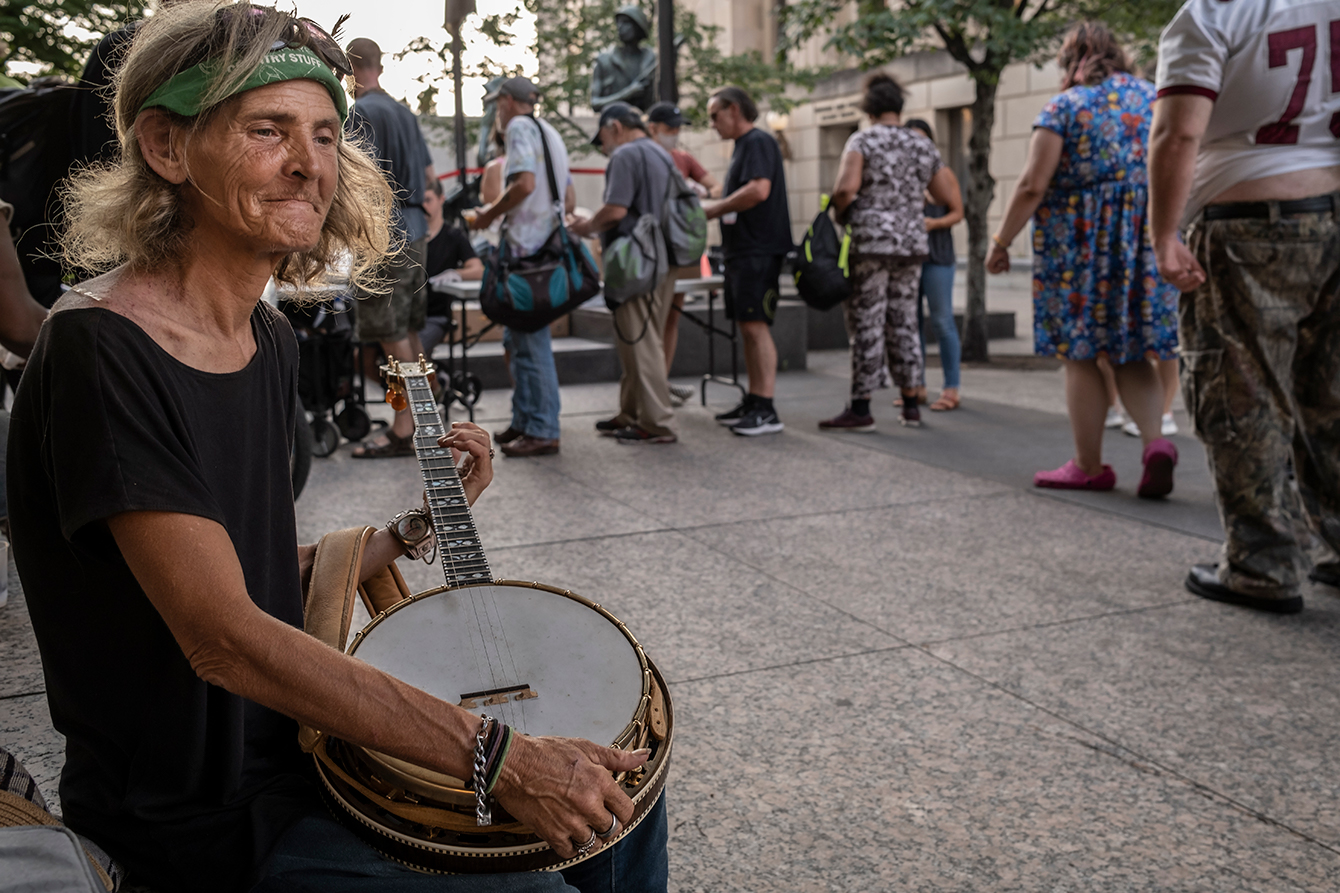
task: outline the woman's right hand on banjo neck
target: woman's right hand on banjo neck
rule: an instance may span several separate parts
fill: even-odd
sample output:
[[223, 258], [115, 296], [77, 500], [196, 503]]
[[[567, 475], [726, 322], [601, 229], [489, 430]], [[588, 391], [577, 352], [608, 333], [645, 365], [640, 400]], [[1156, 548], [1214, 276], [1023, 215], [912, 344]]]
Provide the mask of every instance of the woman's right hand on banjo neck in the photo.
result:
[[626, 827], [633, 815], [633, 803], [615, 782], [612, 774], [636, 769], [647, 761], [650, 750], [625, 752], [583, 739], [516, 735], [493, 794], [506, 810], [547, 842], [563, 858], [572, 858], [580, 846], [594, 842], [592, 852], [605, 845], [598, 835], [612, 836], [613, 820], [617, 818], [620, 827]]

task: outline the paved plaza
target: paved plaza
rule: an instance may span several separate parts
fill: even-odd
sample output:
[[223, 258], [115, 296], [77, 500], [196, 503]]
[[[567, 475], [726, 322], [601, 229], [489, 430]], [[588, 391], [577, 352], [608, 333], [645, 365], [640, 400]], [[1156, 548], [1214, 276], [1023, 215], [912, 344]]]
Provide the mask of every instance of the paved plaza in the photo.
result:
[[[922, 430], [900, 429], [887, 391], [875, 401], [878, 433], [820, 434], [815, 422], [840, 410], [846, 395], [845, 353], [811, 353], [809, 371], [779, 375], [777, 405], [787, 431], [757, 439], [736, 438], [710, 418], [733, 401], [727, 388], [712, 387], [713, 406], [680, 409], [681, 443], [669, 446], [621, 446], [591, 430], [616, 404], [616, 384], [565, 387], [561, 455], [537, 459], [498, 459], [496, 480], [475, 510], [496, 576], [555, 584], [597, 599], [630, 626], [672, 685], [676, 742], [670, 788], [672, 891], [745, 891], [1331, 891], [1340, 885], [1340, 591], [1312, 585], [1300, 616], [1268, 616], [1197, 599], [1181, 586], [1190, 564], [1215, 558], [1219, 533], [1203, 456], [1179, 407], [1181, 464], [1173, 497], [1157, 504], [1137, 500], [1139, 441], [1109, 431], [1106, 457], [1119, 475], [1116, 493], [1065, 494], [1032, 489], [1032, 472], [1062, 464], [1072, 451], [1056, 365], [1020, 359], [965, 371], [962, 410], [931, 415]], [[413, 459], [355, 462], [346, 449], [317, 461], [298, 505], [299, 533], [307, 542], [335, 527], [381, 522], [420, 499]], [[48, 797], [54, 796], [62, 746], [47, 717], [42, 674], [16, 578], [11, 572], [11, 603], [0, 611], [0, 737], [29, 764]], [[505, 427], [509, 394], [489, 390], [479, 405], [479, 421], [490, 429]], [[434, 585], [435, 567], [401, 562], [416, 591]]]

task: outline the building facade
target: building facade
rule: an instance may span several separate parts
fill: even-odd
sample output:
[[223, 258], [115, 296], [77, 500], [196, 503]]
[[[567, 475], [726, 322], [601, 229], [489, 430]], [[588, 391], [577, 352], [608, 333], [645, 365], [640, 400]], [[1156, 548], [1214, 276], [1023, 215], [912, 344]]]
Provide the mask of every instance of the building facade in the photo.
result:
[[[819, 210], [821, 195], [832, 191], [843, 147], [851, 134], [870, 123], [858, 109], [865, 73], [823, 48], [818, 38], [795, 54], [796, 65], [848, 67], [820, 84], [786, 115], [764, 113], [758, 124], [775, 133], [783, 147], [794, 235], [799, 238]], [[908, 92], [902, 119], [921, 118], [931, 123], [942, 156], [963, 182], [966, 178], [974, 85], [963, 68], [943, 51], [910, 54], [885, 67]], [[996, 226], [1024, 164], [1033, 123], [1039, 111], [1060, 89], [1060, 76], [1053, 62], [1040, 66], [1015, 64], [1004, 70], [998, 90], [992, 137], [991, 172], [997, 183], [990, 211], [990, 226]], [[702, 20], [720, 26], [721, 51], [731, 54], [755, 50], [769, 55], [777, 46], [776, 0], [734, 0], [730, 3], [713, 3], [708, 0], [678, 0]], [[684, 132], [683, 143], [719, 179], [724, 178], [732, 145], [717, 139], [704, 120]], [[966, 225], [960, 224], [953, 233], [959, 255], [966, 253]], [[1029, 253], [1028, 239], [1018, 239], [1012, 249], [1022, 257]]]

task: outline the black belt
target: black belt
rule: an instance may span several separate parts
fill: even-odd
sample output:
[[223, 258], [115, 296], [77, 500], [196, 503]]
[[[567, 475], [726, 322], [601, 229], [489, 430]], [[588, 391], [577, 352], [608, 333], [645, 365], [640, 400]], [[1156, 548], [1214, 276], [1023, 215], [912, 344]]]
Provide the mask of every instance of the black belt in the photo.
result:
[[1340, 194], [1334, 198], [1330, 194], [1303, 199], [1275, 202], [1242, 202], [1207, 205], [1204, 210], [1205, 221], [1250, 218], [1271, 218], [1271, 204], [1278, 205], [1278, 216], [1295, 216], [1303, 214], [1328, 212], [1340, 206]]

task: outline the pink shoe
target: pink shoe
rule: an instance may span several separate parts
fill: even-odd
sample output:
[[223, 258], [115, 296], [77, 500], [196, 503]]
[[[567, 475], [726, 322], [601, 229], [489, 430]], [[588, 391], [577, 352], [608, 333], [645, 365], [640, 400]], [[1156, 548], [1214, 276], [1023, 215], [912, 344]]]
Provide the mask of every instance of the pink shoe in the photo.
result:
[[1084, 473], [1072, 459], [1060, 468], [1052, 471], [1042, 471], [1035, 473], [1034, 486], [1044, 488], [1103, 491], [1111, 490], [1115, 487], [1116, 477], [1112, 467], [1106, 464], [1098, 475], [1090, 476]]
[[1173, 470], [1178, 461], [1178, 453], [1176, 447], [1168, 439], [1159, 438], [1148, 444], [1143, 453], [1142, 460], [1144, 467], [1143, 475], [1136, 494], [1142, 498], [1161, 498], [1171, 493], [1174, 487]]

